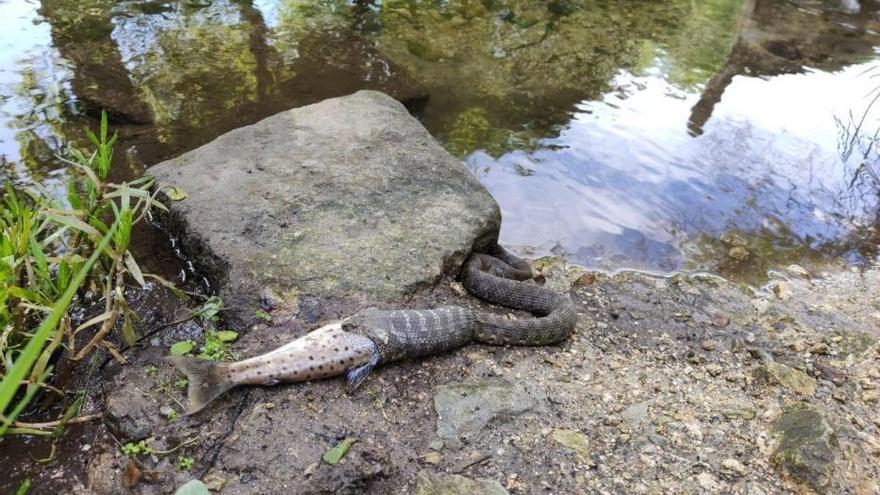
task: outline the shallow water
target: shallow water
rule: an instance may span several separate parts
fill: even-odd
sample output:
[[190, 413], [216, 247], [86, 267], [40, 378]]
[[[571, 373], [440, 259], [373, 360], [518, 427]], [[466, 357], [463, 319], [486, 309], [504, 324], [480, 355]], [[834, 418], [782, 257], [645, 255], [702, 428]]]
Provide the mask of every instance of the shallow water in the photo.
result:
[[[67, 172], [55, 156], [67, 142], [82, 145], [82, 131], [106, 107], [122, 135], [115, 180], [136, 176], [151, 164], [207, 142], [223, 132], [284, 109], [367, 88], [384, 90], [409, 101], [412, 110], [452, 153], [462, 158], [499, 201], [504, 215], [501, 241], [531, 255], [560, 254], [579, 264], [607, 269], [636, 268], [655, 271], [706, 270], [757, 282], [768, 270], [798, 263], [814, 268], [830, 263], [863, 263], [876, 258], [877, 195], [866, 175], [858, 172], [861, 147], [844, 160], [840, 121], [858, 120], [874, 96], [880, 9], [875, 2], [722, 0], [528, 2], [493, 0], [457, 2], [231, 1], [120, 2], [107, 0], [0, 0], [0, 179], [41, 183], [54, 190]], [[148, 238], [141, 247], [149, 268], [160, 270], [170, 251]], [[880, 124], [872, 113], [862, 128], [872, 133]]]

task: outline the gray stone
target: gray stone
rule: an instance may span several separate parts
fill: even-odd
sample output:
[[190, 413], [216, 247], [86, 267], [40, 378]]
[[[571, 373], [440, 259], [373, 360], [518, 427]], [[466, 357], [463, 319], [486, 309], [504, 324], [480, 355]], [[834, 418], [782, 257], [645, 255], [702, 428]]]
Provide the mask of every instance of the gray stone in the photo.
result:
[[543, 396], [537, 391], [529, 390], [522, 384], [500, 379], [451, 384], [439, 387], [434, 399], [434, 407], [438, 416], [437, 425], [437, 436], [446, 439], [457, 439], [461, 437], [470, 437], [482, 430], [491, 422], [504, 420], [537, 408], [543, 404]]
[[590, 455], [589, 437], [578, 431], [563, 429], [557, 429], [552, 432], [551, 437], [558, 443], [575, 452], [581, 459], [588, 460]]
[[91, 458], [86, 467], [86, 476], [89, 492], [98, 495], [106, 495], [124, 493], [129, 492], [123, 484], [122, 475], [124, 471], [127, 460], [122, 458], [118, 450], [113, 450], [101, 453], [97, 453]]
[[787, 408], [773, 423], [771, 430], [776, 446], [771, 456], [772, 463], [794, 482], [806, 484], [818, 492], [822, 492], [831, 484], [834, 473], [834, 462], [839, 446], [835, 433], [821, 411], [810, 405], [802, 403]]
[[748, 469], [743, 463], [736, 459], [728, 458], [722, 461], [720, 471], [726, 474], [740, 477], [748, 475]]
[[717, 493], [720, 488], [718, 480], [710, 472], [704, 472], [699, 474], [696, 478], [699, 485], [705, 493]]
[[415, 495], [507, 495], [508, 491], [496, 480], [472, 479], [452, 474], [433, 474], [427, 471], [422, 471], [418, 474]]
[[205, 484], [201, 480], [193, 479], [183, 485], [176, 491], [175, 490], [175, 495], [208, 495], [209, 491]]
[[325, 299], [349, 298], [360, 301], [397, 301], [435, 283], [443, 273], [455, 273], [471, 250], [496, 242], [501, 216], [496, 202], [460, 161], [448, 154], [401, 104], [381, 92], [361, 91], [354, 94], [279, 113], [253, 125], [231, 131], [208, 144], [148, 169], [159, 187], [172, 186], [185, 190], [187, 197], [181, 201], [165, 200], [172, 211], [161, 218], [200, 270], [218, 288], [226, 306], [233, 309], [233, 323], [251, 323], [261, 294], [268, 288], [296, 309], [300, 295], [310, 294]]
[[719, 412], [724, 416], [729, 419], [751, 420], [755, 418], [756, 414], [756, 409], [753, 402], [746, 400], [733, 398], [719, 403], [718, 408]]
[[820, 362], [815, 362], [813, 365], [817, 376], [822, 379], [830, 381], [836, 385], [840, 386], [846, 383], [847, 379], [846, 373], [842, 370], [830, 365]]
[[796, 277], [804, 279], [808, 279], [812, 278], [811, 272], [805, 268], [796, 264], [792, 264], [787, 267], [787, 272], [792, 275]]
[[866, 332], [853, 331], [847, 330], [838, 330], [828, 338], [839, 355], [854, 362], [861, 362], [870, 356], [878, 346], [878, 338]]
[[633, 404], [621, 412], [621, 417], [631, 424], [638, 424], [648, 413], [650, 402], [648, 401], [645, 401]]
[[778, 299], [785, 301], [791, 298], [793, 294], [793, 290], [791, 284], [785, 281], [780, 281], [773, 286], [772, 290]]
[[152, 392], [148, 383], [137, 378], [131, 367], [126, 367], [113, 381], [103, 383], [105, 400], [104, 417], [108, 426], [120, 440], [129, 441], [144, 439], [150, 436], [156, 424], [161, 421], [158, 408], [149, 398]]

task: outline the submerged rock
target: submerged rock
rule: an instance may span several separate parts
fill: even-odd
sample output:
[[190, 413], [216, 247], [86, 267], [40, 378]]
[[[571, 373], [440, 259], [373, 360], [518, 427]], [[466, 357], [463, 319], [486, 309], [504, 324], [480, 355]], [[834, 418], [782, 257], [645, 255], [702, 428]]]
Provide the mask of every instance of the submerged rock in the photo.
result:
[[834, 431], [820, 410], [806, 404], [798, 404], [785, 410], [772, 424], [772, 434], [776, 437], [777, 445], [771, 457], [773, 464], [792, 480], [799, 483], [805, 483], [815, 490], [821, 492], [830, 485], [834, 471], [834, 460], [839, 446]]
[[754, 375], [757, 382], [770, 385], [776, 385], [795, 392], [802, 395], [811, 396], [815, 394], [817, 386], [816, 380], [803, 372], [780, 363], [768, 362], [757, 367], [754, 371]]
[[354, 94], [283, 112], [250, 126], [234, 130], [197, 149], [152, 167], [147, 173], [157, 178], [157, 187], [174, 186], [186, 192], [187, 198], [179, 202], [168, 201], [171, 211], [163, 220], [173, 235], [180, 238], [185, 251], [218, 290], [239, 323], [250, 323], [259, 304], [259, 295], [268, 288], [296, 307], [300, 295], [310, 294], [322, 298], [395, 301], [433, 285], [443, 273], [455, 272], [471, 250], [496, 242], [501, 216], [495, 200], [461, 163], [448, 154], [401, 104], [381, 92], [361, 91]]
[[498, 482], [494, 480], [472, 479], [457, 475], [451, 474], [442, 474], [436, 475], [426, 471], [421, 471], [418, 476], [415, 494], [418, 495], [507, 495], [508, 491]]
[[728, 252], [728, 257], [736, 261], [741, 262], [747, 260], [751, 254], [747, 248], [740, 246], [736, 246], [731, 248]]
[[438, 416], [437, 425], [437, 436], [447, 439], [456, 439], [460, 437], [470, 437], [477, 433], [493, 421], [503, 420], [537, 408], [542, 404], [543, 398], [535, 391], [531, 391], [522, 385], [505, 380], [486, 380], [484, 381], [452, 384], [439, 387], [438, 391], [434, 399], [434, 407]]

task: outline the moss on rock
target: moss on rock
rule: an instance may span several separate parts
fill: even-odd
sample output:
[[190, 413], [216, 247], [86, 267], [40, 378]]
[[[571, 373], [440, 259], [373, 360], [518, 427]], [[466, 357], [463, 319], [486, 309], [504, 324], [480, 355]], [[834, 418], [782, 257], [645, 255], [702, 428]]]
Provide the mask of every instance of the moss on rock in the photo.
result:
[[801, 402], [785, 410], [773, 423], [771, 433], [776, 437], [777, 445], [771, 457], [773, 464], [793, 481], [805, 484], [822, 493], [830, 484], [834, 473], [834, 461], [839, 445], [833, 429], [819, 409]]

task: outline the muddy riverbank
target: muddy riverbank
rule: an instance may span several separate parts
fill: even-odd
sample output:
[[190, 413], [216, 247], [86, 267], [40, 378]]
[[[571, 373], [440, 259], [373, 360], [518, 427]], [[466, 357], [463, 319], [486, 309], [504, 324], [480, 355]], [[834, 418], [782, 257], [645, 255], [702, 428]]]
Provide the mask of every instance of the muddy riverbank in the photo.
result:
[[[169, 493], [188, 479], [198, 476], [223, 493], [259, 493], [295, 490], [299, 493], [411, 493], [451, 474], [496, 481], [510, 493], [797, 493], [804, 487], [819, 493], [877, 493], [880, 429], [877, 420], [880, 356], [878, 350], [880, 271], [833, 273], [805, 280], [791, 275], [775, 280], [774, 287], [760, 292], [710, 276], [655, 277], [628, 271], [611, 276], [563, 267], [560, 262], [544, 260], [538, 266], [552, 286], [570, 291], [582, 313], [575, 337], [560, 346], [541, 348], [467, 347], [446, 355], [381, 368], [355, 393], [346, 393], [342, 380], [237, 390], [197, 416], [168, 420], [162, 408], [178, 408], [184, 391], [166, 385], [180, 377], [162, 361], [169, 344], [193, 329], [170, 327], [126, 366], [111, 365], [104, 370], [104, 397], [91, 400], [89, 413], [108, 406], [106, 423], [93, 426], [93, 439], [68, 458], [28, 469], [37, 487], [64, 486], [79, 493], [119, 493], [128, 482], [136, 493]], [[250, 330], [234, 347], [243, 356], [265, 351], [306, 331], [297, 318]], [[449, 278], [411, 306], [424, 307], [447, 302], [474, 304]], [[155, 450], [167, 450], [195, 438], [175, 454], [126, 457], [109, 434], [123, 442], [143, 436]], [[358, 439], [339, 465], [322, 463], [321, 454], [346, 437]], [[179, 454], [195, 459], [192, 471], [180, 471], [175, 465]], [[798, 418], [806, 423], [790, 431], [785, 426]], [[61, 442], [78, 442], [81, 437], [74, 431]], [[12, 479], [24, 475], [19, 462]], [[785, 437], [801, 431], [806, 438]], [[499, 493], [491, 483], [485, 493]], [[446, 483], [468, 483], [453, 477]]]

